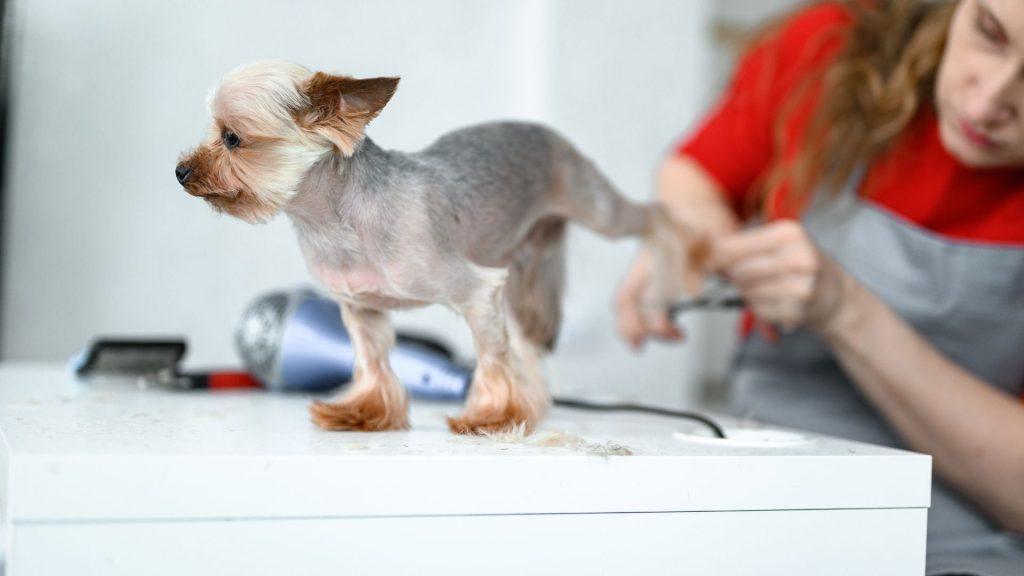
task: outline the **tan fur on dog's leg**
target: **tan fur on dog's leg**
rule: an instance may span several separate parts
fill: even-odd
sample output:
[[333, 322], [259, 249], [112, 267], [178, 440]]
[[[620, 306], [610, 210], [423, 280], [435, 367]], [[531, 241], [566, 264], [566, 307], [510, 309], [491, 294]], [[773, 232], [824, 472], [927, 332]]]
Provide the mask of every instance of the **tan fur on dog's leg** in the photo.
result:
[[509, 316], [507, 321], [511, 344], [511, 351], [520, 369], [521, 378], [519, 388], [524, 404], [538, 421], [546, 415], [551, 405], [552, 401], [545, 382], [543, 367], [544, 348], [528, 337], [519, 326], [514, 317]]
[[342, 317], [355, 347], [356, 360], [354, 381], [338, 400], [327, 403], [316, 401], [310, 408], [311, 417], [318, 427], [330, 430], [349, 430], [372, 431], [408, 429], [408, 395], [388, 364], [388, 352], [394, 342], [394, 334], [385, 313], [375, 310], [354, 307], [342, 302]]

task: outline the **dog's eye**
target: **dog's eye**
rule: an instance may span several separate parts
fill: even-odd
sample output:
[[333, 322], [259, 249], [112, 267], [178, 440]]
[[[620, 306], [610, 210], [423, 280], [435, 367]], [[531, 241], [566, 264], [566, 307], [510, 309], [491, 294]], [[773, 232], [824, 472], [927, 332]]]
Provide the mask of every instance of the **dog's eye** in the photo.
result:
[[222, 133], [222, 139], [225, 145], [229, 149], [234, 149], [240, 145], [240, 138], [233, 132], [226, 130]]

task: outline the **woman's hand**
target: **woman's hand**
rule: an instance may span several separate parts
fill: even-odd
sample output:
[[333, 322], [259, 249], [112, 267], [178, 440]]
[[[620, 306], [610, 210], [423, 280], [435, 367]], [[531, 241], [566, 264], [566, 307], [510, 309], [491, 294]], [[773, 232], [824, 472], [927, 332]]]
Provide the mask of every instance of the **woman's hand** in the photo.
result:
[[653, 306], [654, 274], [652, 268], [654, 259], [648, 250], [644, 249], [638, 255], [633, 262], [628, 273], [620, 285], [615, 300], [618, 333], [635, 349], [639, 348], [648, 337], [674, 341], [682, 340], [683, 335], [668, 316], [667, 309]]
[[800, 223], [790, 220], [783, 220], [733, 234], [716, 238], [712, 243], [710, 269], [722, 275], [739, 289], [753, 313], [759, 320], [789, 330], [803, 325], [825, 333], [833, 325], [842, 308], [849, 284], [854, 281], [850, 275], [816, 247]]

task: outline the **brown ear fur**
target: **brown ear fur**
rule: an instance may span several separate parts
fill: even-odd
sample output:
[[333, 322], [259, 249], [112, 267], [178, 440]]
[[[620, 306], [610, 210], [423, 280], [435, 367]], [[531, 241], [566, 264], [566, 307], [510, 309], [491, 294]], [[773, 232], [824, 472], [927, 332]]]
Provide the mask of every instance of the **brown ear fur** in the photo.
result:
[[394, 94], [399, 81], [398, 77], [386, 77], [366, 79], [359, 79], [316, 72], [302, 87], [309, 102], [308, 108], [298, 112], [296, 119], [300, 126], [322, 135], [332, 142], [344, 156], [350, 156], [355, 150], [362, 138], [365, 127], [383, 108]]

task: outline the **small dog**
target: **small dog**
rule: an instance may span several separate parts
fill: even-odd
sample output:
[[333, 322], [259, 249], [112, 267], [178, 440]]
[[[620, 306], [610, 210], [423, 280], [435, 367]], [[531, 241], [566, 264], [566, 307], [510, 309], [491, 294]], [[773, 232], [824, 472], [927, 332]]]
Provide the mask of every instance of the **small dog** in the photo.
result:
[[462, 416], [447, 419], [455, 433], [487, 433], [519, 426], [530, 432], [550, 406], [540, 362], [543, 352], [552, 350], [559, 330], [564, 279], [564, 240], [567, 221], [574, 221], [608, 238], [640, 237], [656, 254], [658, 277], [655, 300], [662, 303], [686, 290], [670, 281], [682, 277], [686, 241], [658, 205], [638, 205], [623, 198], [591, 163], [555, 132], [538, 125], [510, 122], [482, 124], [448, 133], [418, 154], [383, 150], [363, 134], [366, 127], [394, 95], [399, 78], [358, 79], [316, 72], [285, 62], [260, 62], [241, 66], [229, 74], [209, 99], [213, 125], [204, 143], [181, 158], [175, 170], [179, 184], [217, 210], [250, 222], [264, 222], [282, 210], [292, 219], [304, 257], [313, 276], [338, 300], [356, 349], [355, 381], [333, 402], [314, 402], [310, 409], [314, 423], [332, 430], [390, 430], [408, 428], [408, 395], [387, 363], [394, 336], [385, 311], [440, 302], [464, 316], [474, 337], [478, 364]]

